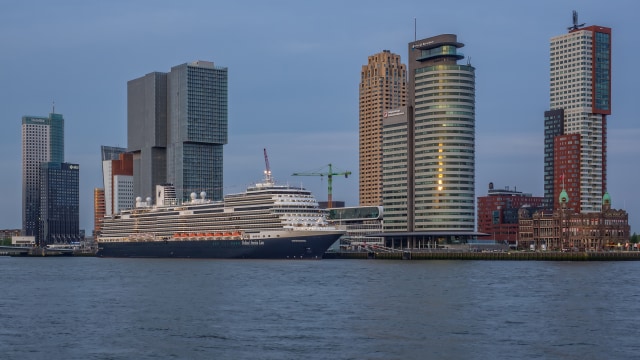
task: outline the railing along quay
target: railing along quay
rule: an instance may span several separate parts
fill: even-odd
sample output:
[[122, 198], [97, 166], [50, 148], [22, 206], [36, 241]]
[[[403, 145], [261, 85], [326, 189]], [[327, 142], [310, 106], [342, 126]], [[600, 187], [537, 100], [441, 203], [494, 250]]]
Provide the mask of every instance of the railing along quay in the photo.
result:
[[515, 261], [519, 260], [546, 261], [635, 261], [640, 260], [640, 251], [618, 252], [554, 252], [550, 251], [538, 252], [520, 252], [516, 251], [510, 252], [469, 252], [435, 251], [431, 252], [423, 251], [405, 251], [403, 252], [334, 252], [326, 253], [323, 258], [328, 259], [370, 259], [393, 260], [506, 260]]

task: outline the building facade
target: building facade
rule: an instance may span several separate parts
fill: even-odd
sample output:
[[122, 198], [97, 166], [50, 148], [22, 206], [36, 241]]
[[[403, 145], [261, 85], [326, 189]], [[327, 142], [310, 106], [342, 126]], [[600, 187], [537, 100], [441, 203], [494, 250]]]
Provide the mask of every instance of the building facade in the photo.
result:
[[515, 243], [518, 238], [519, 224], [519, 208], [526, 207], [536, 209], [542, 209], [544, 204], [544, 197], [535, 197], [531, 195], [533, 194], [520, 192], [515, 189], [511, 190], [507, 187], [504, 189], [494, 189], [493, 183], [490, 183], [487, 196], [478, 197], [477, 221], [478, 225], [478, 232], [485, 233], [490, 235], [486, 240], [494, 240], [500, 242], [506, 241], [510, 243]]
[[168, 111], [167, 156], [167, 182], [174, 184], [178, 196], [187, 200], [192, 192], [198, 193], [205, 191], [212, 200], [223, 200], [223, 146], [228, 142], [228, 105], [227, 68], [214, 67], [214, 62], [199, 61], [173, 67], [168, 75], [167, 95]]
[[332, 208], [328, 210], [327, 218], [330, 223], [340, 229], [345, 231], [345, 234], [340, 238], [339, 247], [343, 249], [353, 249], [360, 246], [377, 245], [383, 245], [383, 238], [379, 237], [369, 236], [372, 234], [378, 234], [382, 232], [383, 212], [382, 206], [362, 206], [360, 207], [352, 207]]
[[468, 64], [457, 64], [465, 56], [458, 50], [465, 45], [458, 42], [456, 35], [445, 34], [409, 43], [409, 84], [408, 89], [409, 103], [412, 108], [411, 139], [409, 172], [413, 177], [407, 186], [414, 189], [412, 196], [413, 219], [409, 223], [413, 231], [475, 231], [475, 68]]
[[127, 151], [133, 153], [134, 169], [134, 193], [144, 198], [153, 197], [156, 184], [162, 184], [166, 182], [167, 111], [167, 73], [154, 72], [127, 82]]
[[157, 184], [173, 183], [180, 199], [188, 199], [190, 193], [206, 191], [213, 200], [222, 200], [223, 162], [223, 145], [227, 143], [228, 110], [227, 97], [227, 68], [215, 67], [213, 62], [197, 61], [172, 67], [169, 73], [154, 72], [128, 82], [128, 151], [133, 153], [134, 173], [134, 191], [136, 196], [155, 198], [154, 189]]
[[554, 152], [555, 138], [564, 134], [564, 113], [563, 109], [553, 110], [545, 111], [544, 116], [544, 188], [545, 206], [549, 209], [555, 208], [554, 201], [557, 197], [555, 193], [557, 179], [560, 175], [556, 176], [555, 171]]
[[36, 241], [39, 246], [51, 244], [78, 242], [82, 240], [79, 227], [79, 165], [75, 164], [55, 162], [41, 163], [41, 203], [39, 227], [39, 237]]
[[[601, 208], [601, 199], [607, 188], [607, 166], [606, 162], [607, 150], [606, 142], [607, 116], [611, 114], [611, 29], [606, 27], [577, 25], [577, 16], [574, 12], [574, 26], [570, 27], [568, 33], [551, 38], [550, 45], [550, 110], [563, 110], [563, 124], [562, 135], [576, 134], [580, 136], [579, 172], [580, 176], [577, 180], [578, 195], [575, 201], [579, 204], [578, 212], [599, 212]], [[545, 197], [557, 199], [557, 195], [560, 191], [555, 184], [553, 190], [549, 189], [552, 180], [547, 178], [547, 160], [549, 156], [545, 146]], [[558, 163], [554, 162], [554, 178], [563, 175]], [[545, 126], [545, 141], [549, 135]]]
[[105, 215], [105, 193], [103, 188], [94, 188], [94, 225], [93, 236], [95, 237], [101, 233], [102, 225], [102, 220]]
[[401, 107], [406, 105], [406, 65], [402, 64], [400, 55], [394, 54], [387, 50], [368, 57], [368, 63], [362, 66], [359, 90], [359, 200], [360, 206], [377, 206], [382, 204], [382, 128], [383, 119], [388, 110]]
[[411, 228], [413, 211], [412, 204], [412, 190], [409, 186], [409, 182], [412, 177], [409, 169], [410, 159], [409, 155], [412, 142], [409, 126], [411, 116], [409, 112], [412, 108], [406, 107], [386, 111], [383, 117], [383, 130], [382, 134], [383, 140], [382, 178], [383, 184], [383, 207], [385, 212], [384, 231], [407, 231]]
[[64, 161], [64, 119], [62, 115], [53, 112], [47, 117], [23, 116], [22, 122], [22, 235], [39, 238], [40, 225], [41, 195], [41, 163], [56, 162], [60, 163]]
[[104, 160], [102, 163], [103, 167], [103, 178], [105, 202], [105, 215], [108, 216], [119, 213], [123, 209], [134, 208], [134, 183], [133, 153], [119, 153], [117, 160]]
[[530, 212], [525, 208], [521, 209], [519, 215], [519, 247], [524, 249], [545, 250], [582, 251], [599, 251], [618, 248], [620, 244], [629, 242], [630, 230], [627, 211], [611, 209], [611, 198], [607, 192], [602, 198], [601, 211], [596, 213], [577, 213], [567, 207], [566, 203], [570, 200], [565, 192], [559, 196], [567, 200], [555, 211], [542, 211]]

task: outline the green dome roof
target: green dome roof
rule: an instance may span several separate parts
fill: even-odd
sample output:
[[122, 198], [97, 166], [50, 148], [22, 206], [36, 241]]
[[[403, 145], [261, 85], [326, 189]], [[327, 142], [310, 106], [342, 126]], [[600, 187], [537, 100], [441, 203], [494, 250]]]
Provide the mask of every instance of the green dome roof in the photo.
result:
[[602, 202], [603, 204], [607, 203], [610, 204], [611, 202], [611, 197], [608, 192], [604, 192], [606, 193], [603, 195]]
[[563, 189], [560, 194], [559, 198], [559, 202], [562, 203], [567, 203], [569, 202], [569, 198], [567, 192]]

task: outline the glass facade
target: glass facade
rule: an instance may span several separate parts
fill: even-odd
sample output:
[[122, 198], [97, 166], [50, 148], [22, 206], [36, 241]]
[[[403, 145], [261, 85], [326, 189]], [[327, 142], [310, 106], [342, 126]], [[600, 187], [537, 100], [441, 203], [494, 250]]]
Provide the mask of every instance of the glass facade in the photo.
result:
[[207, 193], [207, 197], [214, 200], [221, 200], [223, 196], [223, 146], [228, 140], [228, 108], [227, 69], [213, 66], [211, 62], [197, 62], [173, 67], [168, 76], [168, 123], [167, 160], [167, 181], [175, 186], [178, 197], [186, 201], [192, 192], [199, 193], [203, 191]]
[[611, 76], [610, 71], [611, 49], [611, 33], [595, 32], [594, 49], [594, 62], [593, 64], [595, 77], [593, 78], [594, 84], [594, 98], [593, 102], [595, 111], [610, 111], [610, 84]]
[[79, 228], [79, 166], [76, 164], [50, 162], [41, 164], [41, 180], [40, 199], [41, 197], [39, 228], [40, 237], [36, 240], [40, 246], [52, 244], [75, 242], [81, 240]]
[[364, 207], [334, 208], [330, 209], [329, 208], [328, 219], [334, 221], [338, 221], [338, 222], [342, 220], [346, 221], [355, 220], [382, 220], [382, 208], [375, 206], [366, 206]]
[[22, 235], [39, 238], [39, 224], [41, 205], [41, 164], [50, 161], [62, 162], [64, 158], [64, 117], [60, 114], [52, 113], [47, 117], [23, 116], [22, 121]]
[[557, 179], [554, 171], [554, 140], [556, 136], [564, 135], [564, 110], [562, 109], [545, 111], [544, 118], [544, 197], [545, 199], [544, 206], [552, 209], [555, 197], [554, 192], [554, 181]]
[[384, 221], [383, 225], [384, 231], [409, 231], [409, 219], [412, 212], [409, 184], [411, 174], [409, 158], [409, 148], [411, 141], [409, 134], [409, 124], [408, 119], [411, 115], [406, 107], [400, 109], [396, 116], [388, 117], [383, 121], [382, 140], [382, 150], [383, 154], [382, 167]]
[[415, 182], [414, 206], [415, 210], [414, 231], [474, 231], [475, 224], [475, 69], [470, 65], [443, 64], [423, 67], [415, 70], [414, 160]]

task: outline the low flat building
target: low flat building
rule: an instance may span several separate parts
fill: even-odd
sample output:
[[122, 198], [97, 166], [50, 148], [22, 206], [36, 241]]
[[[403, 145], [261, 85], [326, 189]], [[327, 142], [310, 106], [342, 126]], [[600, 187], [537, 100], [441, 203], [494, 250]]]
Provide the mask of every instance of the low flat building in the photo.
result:
[[383, 210], [382, 206], [364, 206], [360, 207], [345, 207], [328, 209], [328, 220], [339, 229], [347, 231], [340, 239], [340, 248], [345, 249], [361, 246], [376, 245], [382, 245], [383, 241], [383, 237], [370, 237], [369, 235], [382, 232]]

